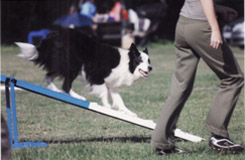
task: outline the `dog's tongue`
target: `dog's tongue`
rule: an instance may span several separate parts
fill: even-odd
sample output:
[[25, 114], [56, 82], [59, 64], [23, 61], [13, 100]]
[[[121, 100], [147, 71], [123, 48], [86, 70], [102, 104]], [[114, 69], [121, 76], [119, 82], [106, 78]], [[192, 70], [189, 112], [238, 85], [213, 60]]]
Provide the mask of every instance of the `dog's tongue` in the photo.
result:
[[140, 69], [139, 68], [139, 71], [144, 77], [148, 77], [148, 73]]

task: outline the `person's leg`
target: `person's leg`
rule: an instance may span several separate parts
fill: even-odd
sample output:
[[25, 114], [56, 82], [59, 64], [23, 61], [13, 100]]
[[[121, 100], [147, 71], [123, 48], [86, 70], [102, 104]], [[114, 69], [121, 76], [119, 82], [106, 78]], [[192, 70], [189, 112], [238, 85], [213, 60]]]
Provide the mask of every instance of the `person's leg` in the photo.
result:
[[237, 101], [242, 88], [244, 84], [243, 74], [232, 52], [229, 48], [225, 41], [220, 48], [216, 49], [212, 48], [209, 44], [211, 35], [211, 31], [207, 21], [206, 24], [202, 23], [198, 24], [200, 29], [199, 31], [194, 34], [201, 35], [198, 42], [196, 42], [196, 38], [190, 37], [187, 40], [191, 46], [202, 58], [213, 71], [214, 71], [221, 81], [218, 91], [215, 96], [206, 120], [206, 129], [212, 133], [209, 141], [209, 145], [211, 148], [221, 152], [239, 153], [244, 151], [244, 147], [231, 141], [229, 138], [228, 129], [228, 125]]
[[[243, 73], [242, 72], [235, 58], [226, 43], [224, 43], [221, 48], [219, 52], [223, 55], [219, 60], [219, 58], [215, 59], [224, 65], [221, 67], [216, 67], [217, 65], [216, 64], [211, 62], [210, 66], [219, 77], [221, 81], [219, 89], [215, 96], [206, 120], [206, 129], [215, 134], [224, 137], [229, 137], [228, 131], [227, 128], [232, 114], [244, 83]], [[207, 63], [210, 63], [210, 60], [206, 60]]]
[[175, 147], [173, 139], [174, 133], [174, 129], [176, 128], [176, 124], [180, 113], [184, 105], [192, 90], [193, 85], [196, 71], [197, 65], [199, 61], [199, 57], [191, 50], [185, 42], [183, 35], [184, 33], [184, 27], [182, 23], [178, 23], [176, 30], [175, 44], [176, 52], [176, 59], [175, 70], [172, 79], [170, 94], [166, 102], [163, 107], [155, 129], [152, 135], [151, 144], [154, 149], [160, 149], [164, 150], [169, 149]]
[[215, 49], [210, 46], [210, 42], [211, 32], [208, 24], [204, 24], [200, 23], [200, 32], [196, 33], [196, 35], [201, 35], [198, 42], [196, 42], [196, 38], [189, 37], [188, 42], [191, 46], [201, 57], [213, 71], [214, 71], [221, 81], [219, 89], [217, 93], [214, 98], [213, 104], [212, 104], [206, 120], [206, 129], [211, 132], [217, 135], [224, 137], [229, 137], [227, 128], [233, 111], [244, 83], [243, 74], [238, 64], [236, 59], [233, 55], [232, 51], [229, 48], [225, 42], [224, 42], [220, 48]]

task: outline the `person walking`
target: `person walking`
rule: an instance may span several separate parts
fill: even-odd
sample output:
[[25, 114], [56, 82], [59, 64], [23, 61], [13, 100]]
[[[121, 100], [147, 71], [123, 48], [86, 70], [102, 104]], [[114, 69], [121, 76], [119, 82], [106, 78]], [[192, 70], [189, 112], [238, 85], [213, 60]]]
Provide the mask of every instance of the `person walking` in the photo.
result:
[[244, 151], [244, 147], [229, 140], [228, 125], [240, 93], [244, 84], [244, 76], [232, 52], [228, 46], [223, 40], [221, 34], [216, 17], [216, 12], [221, 14], [226, 21], [231, 21], [237, 17], [237, 12], [231, 8], [215, 4], [213, 0], [186, 0], [181, 10], [179, 19], [176, 27], [175, 40], [175, 49], [176, 57], [175, 68], [172, 79], [170, 93], [163, 107], [155, 129], [153, 132], [151, 140], [151, 145], [159, 155], [163, 155], [171, 153], [180, 153], [184, 151], [175, 146], [174, 135], [178, 118], [185, 103], [191, 93], [199, 60], [201, 57], [204, 61], [217, 76], [221, 82], [218, 91], [215, 96], [209, 112], [206, 119], [205, 127], [211, 134], [209, 141], [209, 146], [213, 149], [218, 151], [236, 153]]

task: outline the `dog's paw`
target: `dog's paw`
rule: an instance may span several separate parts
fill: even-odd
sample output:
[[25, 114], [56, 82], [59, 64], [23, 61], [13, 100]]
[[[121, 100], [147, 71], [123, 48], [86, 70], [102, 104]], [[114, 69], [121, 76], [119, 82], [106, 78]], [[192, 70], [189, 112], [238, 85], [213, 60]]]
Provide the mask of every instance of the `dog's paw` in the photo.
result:
[[107, 104], [105, 105], [102, 106], [108, 109], [112, 109], [112, 106], [109, 104]]
[[81, 96], [77, 99], [80, 99], [84, 101], [86, 101], [86, 98], [82, 96]]
[[53, 91], [61, 93], [65, 93], [63, 91], [56, 88], [54, 88], [50, 86], [47, 87], [47, 88]]
[[51, 83], [46, 87], [49, 89], [56, 92], [63, 93], [63, 91], [59, 89], [52, 83]]
[[70, 93], [70, 97], [71, 96], [78, 99], [85, 101], [86, 101], [86, 98], [82, 96], [78, 95], [71, 95]]
[[70, 95], [71, 96], [78, 99], [85, 101], [86, 99], [86, 98], [76, 93], [72, 90], [71, 89], [69, 93]]
[[111, 109], [115, 110], [119, 110], [119, 107], [115, 105], [113, 105], [112, 104]]
[[120, 112], [124, 112], [123, 113], [133, 117], [138, 117], [137, 114], [130, 111], [123, 110], [119, 110]]
[[82, 96], [78, 96], [74, 97], [77, 98], [81, 100], [86, 101], [86, 98]]

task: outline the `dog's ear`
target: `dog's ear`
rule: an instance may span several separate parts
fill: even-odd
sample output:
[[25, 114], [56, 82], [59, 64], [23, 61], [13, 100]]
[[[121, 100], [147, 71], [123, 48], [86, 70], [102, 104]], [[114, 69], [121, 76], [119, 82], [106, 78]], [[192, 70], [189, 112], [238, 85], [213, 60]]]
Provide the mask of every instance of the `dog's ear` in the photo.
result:
[[140, 56], [140, 54], [135, 44], [133, 43], [132, 43], [129, 49], [130, 52], [128, 52], [136, 57]]
[[142, 51], [147, 54], [148, 54], [148, 50], [147, 47]]

